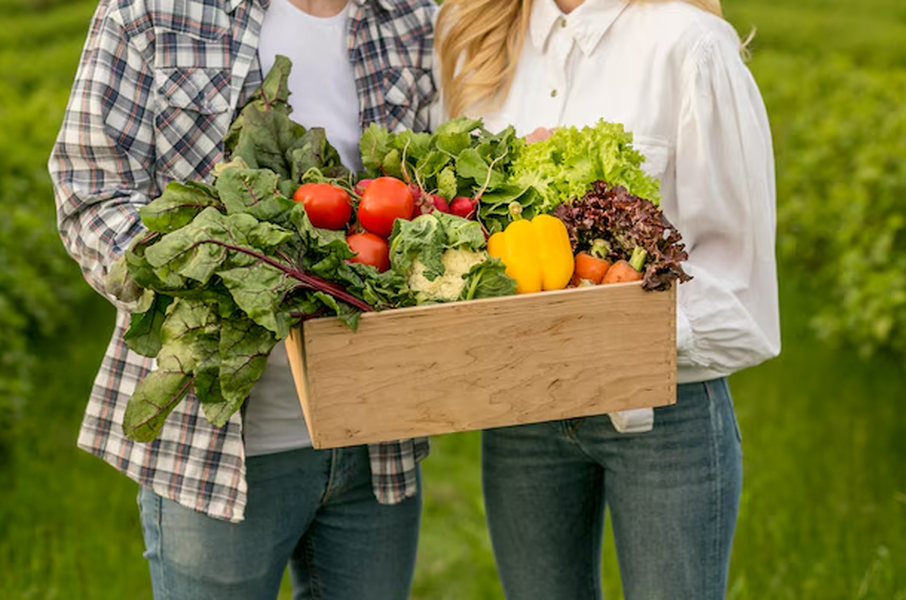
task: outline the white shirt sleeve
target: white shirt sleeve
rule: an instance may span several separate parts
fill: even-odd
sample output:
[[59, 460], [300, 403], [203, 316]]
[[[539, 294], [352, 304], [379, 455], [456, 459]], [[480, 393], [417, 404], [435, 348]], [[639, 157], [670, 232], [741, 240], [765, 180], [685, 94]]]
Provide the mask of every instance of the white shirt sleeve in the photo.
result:
[[754, 80], [742, 61], [737, 46], [725, 39], [708, 36], [697, 45], [687, 64], [676, 146], [676, 177], [677, 213], [674, 223], [683, 236], [690, 257], [684, 267], [694, 279], [678, 287], [678, 361], [695, 381], [695, 371], [726, 375], [757, 364], [780, 353], [780, 341], [775, 258], [775, 186], [771, 136], [765, 108]]

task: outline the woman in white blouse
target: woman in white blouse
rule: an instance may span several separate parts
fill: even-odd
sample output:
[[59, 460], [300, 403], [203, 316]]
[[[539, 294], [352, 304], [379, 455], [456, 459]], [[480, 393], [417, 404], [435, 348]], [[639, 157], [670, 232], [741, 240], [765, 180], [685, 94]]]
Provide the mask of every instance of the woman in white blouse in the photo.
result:
[[447, 115], [481, 116], [491, 131], [513, 124], [522, 136], [544, 127], [593, 125], [599, 118], [624, 124], [634, 135], [634, 144], [646, 157], [645, 168], [661, 182], [663, 210], [682, 235], [690, 257], [684, 268], [694, 279], [678, 287], [677, 325], [678, 381], [677, 404], [664, 408], [490, 430], [483, 434], [483, 480], [488, 522], [497, 565], [507, 599], [590, 600], [600, 598], [600, 562], [605, 505], [611, 512], [625, 599], [710, 600], [724, 598], [742, 480], [740, 438], [726, 377], [779, 354], [780, 344], [775, 255], [775, 193], [771, 139], [765, 109], [754, 80], [740, 57], [740, 37], [721, 16], [719, 0], [661, 2], [616, 0], [445, 0], [439, 17], [437, 46]]

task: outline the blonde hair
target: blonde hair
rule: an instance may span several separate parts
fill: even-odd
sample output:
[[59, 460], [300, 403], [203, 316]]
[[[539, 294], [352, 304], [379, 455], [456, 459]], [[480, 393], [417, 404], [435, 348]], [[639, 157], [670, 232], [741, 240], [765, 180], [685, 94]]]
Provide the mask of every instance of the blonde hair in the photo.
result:
[[[435, 47], [439, 57], [441, 85], [447, 114], [452, 117], [461, 116], [468, 107], [492, 108], [502, 101], [509, 89], [527, 31], [533, 0], [444, 0], [438, 17]], [[682, 0], [717, 16], [722, 18], [721, 0]], [[664, 0], [628, 0], [631, 2]]]

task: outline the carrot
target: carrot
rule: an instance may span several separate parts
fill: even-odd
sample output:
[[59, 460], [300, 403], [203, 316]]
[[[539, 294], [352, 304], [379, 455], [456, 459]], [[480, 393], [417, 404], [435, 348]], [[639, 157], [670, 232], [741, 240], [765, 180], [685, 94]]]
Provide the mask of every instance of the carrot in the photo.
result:
[[615, 262], [608, 270], [601, 283], [605, 284], [637, 281], [642, 279], [642, 274], [631, 266], [628, 261], [622, 259]]
[[636, 247], [628, 261], [623, 259], [616, 261], [607, 272], [602, 280], [602, 284], [628, 282], [641, 280], [643, 276], [641, 269], [647, 257], [647, 252], [644, 248]]
[[573, 278], [573, 283], [577, 284], [582, 280], [586, 280], [599, 285], [610, 267], [610, 262], [603, 258], [600, 258], [583, 251], [578, 253], [575, 257], [575, 266]]

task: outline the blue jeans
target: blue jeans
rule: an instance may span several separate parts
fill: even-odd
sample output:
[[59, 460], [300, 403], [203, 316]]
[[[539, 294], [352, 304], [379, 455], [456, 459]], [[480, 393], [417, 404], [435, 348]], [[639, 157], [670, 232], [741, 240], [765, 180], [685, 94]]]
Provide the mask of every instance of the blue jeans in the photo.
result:
[[289, 563], [295, 600], [349, 600], [357, 597], [378, 600], [405, 600], [410, 592], [415, 563], [421, 507], [420, 494], [395, 505], [380, 505], [372, 492], [369, 456], [365, 446], [332, 450], [305, 449], [247, 458], [248, 501], [244, 522], [232, 523], [216, 520], [163, 498], [143, 487], [138, 498], [155, 600], [275, 600], [285, 568]]
[[731, 548], [738, 511], [742, 474], [739, 432], [726, 379], [679, 385], [676, 405], [655, 409], [654, 430], [630, 435], [617, 433], [607, 416], [559, 421], [490, 430], [483, 433], [483, 480], [487, 517], [497, 567], [507, 600], [598, 600], [601, 596], [600, 568], [605, 506], [610, 509], [625, 600], [719, 600], [725, 597]]

